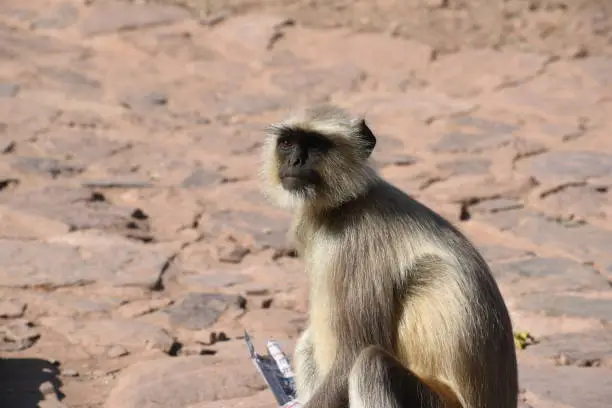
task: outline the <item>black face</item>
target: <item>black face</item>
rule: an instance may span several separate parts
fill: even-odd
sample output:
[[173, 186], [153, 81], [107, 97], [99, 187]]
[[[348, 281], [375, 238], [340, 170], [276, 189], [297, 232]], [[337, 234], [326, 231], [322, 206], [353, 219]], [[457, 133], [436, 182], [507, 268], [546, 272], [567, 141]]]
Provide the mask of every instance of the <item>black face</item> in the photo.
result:
[[317, 164], [321, 159], [333, 146], [331, 141], [317, 133], [300, 130], [287, 129], [281, 132], [277, 140], [277, 155], [280, 162], [279, 176], [283, 187], [288, 190], [294, 191], [319, 185], [322, 179], [316, 169]]

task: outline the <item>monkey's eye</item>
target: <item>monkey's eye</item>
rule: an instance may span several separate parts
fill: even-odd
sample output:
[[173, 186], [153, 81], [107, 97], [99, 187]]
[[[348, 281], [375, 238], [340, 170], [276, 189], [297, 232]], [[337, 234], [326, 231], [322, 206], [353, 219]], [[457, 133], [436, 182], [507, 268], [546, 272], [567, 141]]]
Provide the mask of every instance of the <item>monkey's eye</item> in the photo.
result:
[[293, 142], [287, 139], [281, 139], [280, 141], [279, 139], [278, 145], [280, 148], [284, 150], [288, 150], [292, 148], [293, 146]]

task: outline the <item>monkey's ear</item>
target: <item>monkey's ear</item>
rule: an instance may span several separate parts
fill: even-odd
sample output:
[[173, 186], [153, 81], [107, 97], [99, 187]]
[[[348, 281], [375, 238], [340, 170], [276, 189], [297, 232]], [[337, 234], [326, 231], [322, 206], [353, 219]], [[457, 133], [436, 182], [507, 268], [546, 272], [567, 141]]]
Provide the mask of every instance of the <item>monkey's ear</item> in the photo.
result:
[[357, 124], [360, 137], [364, 143], [364, 150], [366, 154], [366, 158], [370, 156], [375, 146], [377, 141], [375, 136], [366, 123], [364, 118], [359, 119]]

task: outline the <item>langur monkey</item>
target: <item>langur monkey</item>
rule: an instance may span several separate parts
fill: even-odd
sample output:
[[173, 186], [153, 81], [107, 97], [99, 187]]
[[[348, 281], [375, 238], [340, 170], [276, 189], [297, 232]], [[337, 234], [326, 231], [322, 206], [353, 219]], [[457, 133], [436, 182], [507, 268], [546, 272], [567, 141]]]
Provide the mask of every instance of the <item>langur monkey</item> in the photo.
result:
[[267, 127], [261, 169], [263, 193], [280, 206], [293, 210], [292, 235], [310, 278], [308, 326], [298, 340], [294, 355], [298, 400], [308, 408], [516, 408], [518, 396], [517, 362], [511, 321], [505, 303], [485, 261], [466, 237], [442, 217], [381, 178], [368, 162], [377, 140], [362, 117], [355, 117], [335, 105], [314, 105], [298, 110], [284, 121]]

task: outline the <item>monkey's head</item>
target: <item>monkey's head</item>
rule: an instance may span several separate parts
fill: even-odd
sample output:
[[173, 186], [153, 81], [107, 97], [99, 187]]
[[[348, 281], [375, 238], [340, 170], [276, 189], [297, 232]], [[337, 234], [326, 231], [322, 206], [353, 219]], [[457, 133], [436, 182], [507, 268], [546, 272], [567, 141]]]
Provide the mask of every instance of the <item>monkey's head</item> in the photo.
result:
[[319, 208], [330, 208], [341, 204], [362, 194], [376, 177], [374, 170], [367, 163], [376, 144], [376, 139], [363, 118], [350, 116], [344, 111], [337, 107], [329, 105], [317, 105], [300, 110], [281, 122], [268, 127], [266, 141], [263, 148], [263, 159], [261, 171], [264, 192], [281, 206], [290, 208], [303, 205]]

